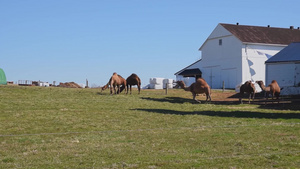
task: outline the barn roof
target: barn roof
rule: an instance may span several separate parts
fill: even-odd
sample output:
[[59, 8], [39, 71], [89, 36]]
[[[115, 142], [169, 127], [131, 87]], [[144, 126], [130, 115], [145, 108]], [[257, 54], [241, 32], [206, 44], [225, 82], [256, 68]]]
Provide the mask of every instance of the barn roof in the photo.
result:
[[296, 43], [292, 43], [283, 49], [275, 55], [266, 61], [265, 63], [285, 62], [291, 62], [300, 61], [300, 42], [294, 42]]
[[288, 28], [282, 28], [270, 27], [252, 26], [233, 24], [227, 24], [221, 23], [222, 26], [243, 42], [254, 43], [272, 44], [276, 44], [287, 45], [293, 42], [300, 42], [300, 31], [299, 27], [296, 29], [292, 27]]
[[[195, 62], [187, 66], [174, 74], [174, 75], [178, 75], [185, 70], [186, 70], [190, 67], [201, 61], [203, 59], [200, 59]], [[200, 70], [199, 69], [199, 71], [200, 71]]]
[[192, 69], [186, 69], [177, 75], [181, 75], [185, 77], [195, 77], [197, 75], [202, 75], [202, 73], [199, 68], [196, 68]]

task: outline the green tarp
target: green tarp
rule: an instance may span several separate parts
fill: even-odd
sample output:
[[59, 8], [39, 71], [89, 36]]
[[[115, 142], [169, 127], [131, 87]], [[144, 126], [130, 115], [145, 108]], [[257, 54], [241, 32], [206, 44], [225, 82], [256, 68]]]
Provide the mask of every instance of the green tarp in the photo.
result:
[[4, 72], [3, 69], [0, 68], [0, 85], [6, 85], [7, 83], [6, 77]]

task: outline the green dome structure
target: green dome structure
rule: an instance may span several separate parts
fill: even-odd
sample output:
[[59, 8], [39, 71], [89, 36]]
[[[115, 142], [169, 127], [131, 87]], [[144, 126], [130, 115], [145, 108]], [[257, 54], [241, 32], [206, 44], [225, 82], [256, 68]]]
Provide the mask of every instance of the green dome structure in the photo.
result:
[[0, 68], [0, 85], [6, 85], [7, 84], [6, 75], [5, 77], [5, 72], [3, 71], [4, 70]]

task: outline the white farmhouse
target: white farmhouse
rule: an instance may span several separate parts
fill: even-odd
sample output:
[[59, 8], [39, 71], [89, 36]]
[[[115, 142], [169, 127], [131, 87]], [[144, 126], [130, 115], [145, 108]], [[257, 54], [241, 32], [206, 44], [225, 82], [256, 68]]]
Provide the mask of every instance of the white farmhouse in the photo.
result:
[[202, 52], [202, 58], [194, 63], [175, 73], [176, 77], [176, 80], [181, 80], [186, 77], [189, 77], [187, 86], [194, 82], [196, 77], [203, 77], [213, 89], [222, 88], [224, 83], [225, 88], [235, 88], [236, 86], [249, 80], [253, 81], [260, 80], [265, 81], [265, 61], [277, 53], [289, 44], [293, 42], [300, 41], [300, 30], [292, 27], [288, 28], [278, 28], [267, 26], [266, 27], [241, 25], [237, 24], [218, 24], [217, 26], [202, 45], [199, 50]]

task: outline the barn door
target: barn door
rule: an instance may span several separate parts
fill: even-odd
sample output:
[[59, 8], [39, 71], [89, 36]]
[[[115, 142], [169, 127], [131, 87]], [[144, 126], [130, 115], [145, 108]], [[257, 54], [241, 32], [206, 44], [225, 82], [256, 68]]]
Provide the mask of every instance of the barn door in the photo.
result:
[[235, 68], [231, 68], [233, 69], [223, 69], [222, 72], [222, 80], [223, 80], [225, 84], [225, 88], [230, 89], [234, 89], [236, 87], [237, 83], [237, 69]]
[[213, 90], [214, 89], [218, 89], [222, 87], [221, 85], [220, 78], [220, 72], [221, 74], [220, 66], [211, 66], [213, 67], [209, 67], [203, 68], [205, 74], [202, 74], [203, 77]]
[[293, 85], [297, 86], [300, 86], [300, 64], [295, 64], [295, 84]]

